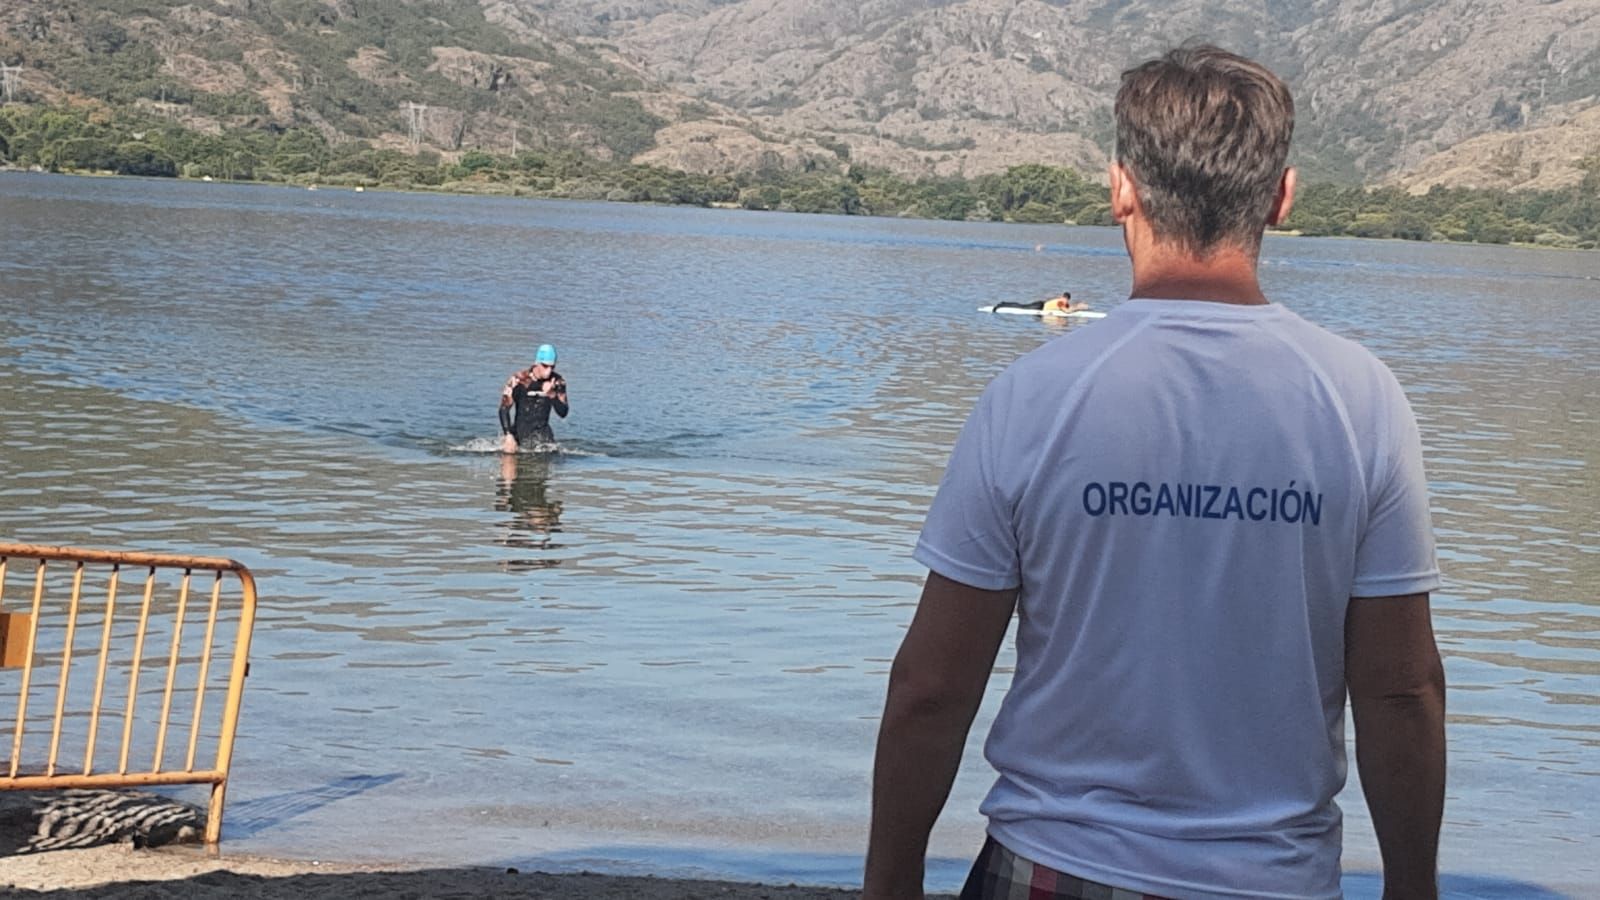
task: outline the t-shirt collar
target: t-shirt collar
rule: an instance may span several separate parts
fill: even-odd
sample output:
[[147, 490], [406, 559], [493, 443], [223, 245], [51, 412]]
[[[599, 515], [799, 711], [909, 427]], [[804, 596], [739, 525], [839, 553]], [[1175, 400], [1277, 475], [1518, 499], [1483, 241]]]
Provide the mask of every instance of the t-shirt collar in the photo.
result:
[[1278, 303], [1252, 304], [1248, 305], [1205, 300], [1132, 298], [1119, 305], [1116, 309], [1149, 314], [1213, 317], [1260, 318], [1282, 314], [1287, 309]]

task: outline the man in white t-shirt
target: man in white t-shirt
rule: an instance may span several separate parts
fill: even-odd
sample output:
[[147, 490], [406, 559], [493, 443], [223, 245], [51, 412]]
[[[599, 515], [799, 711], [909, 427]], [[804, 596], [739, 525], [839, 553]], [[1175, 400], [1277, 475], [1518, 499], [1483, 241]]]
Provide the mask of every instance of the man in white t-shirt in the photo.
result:
[[986, 388], [960, 435], [913, 555], [932, 571], [892, 669], [877, 751], [864, 898], [921, 897], [925, 850], [1013, 611], [1018, 613], [1016, 670], [985, 747], [999, 777], [982, 806], [990, 832], [962, 898], [1263, 897], [1321, 900], [1340, 897], [1341, 814], [1333, 799], [1346, 779], [1344, 713], [1347, 694], [1355, 719], [1357, 759], [1383, 858], [1386, 898], [1436, 898], [1436, 851], [1444, 788], [1443, 674], [1430, 623], [1429, 594], [1439, 583], [1417, 425], [1397, 380], [1373, 355], [1266, 300], [1255, 277], [1263, 230], [1288, 216], [1296, 177], [1285, 165], [1294, 116], [1286, 86], [1260, 65], [1209, 46], [1187, 46], [1126, 72], [1116, 102], [1118, 151], [1110, 172], [1110, 197], [1133, 267], [1131, 298], [1092, 327], [1072, 331], [1018, 360]]

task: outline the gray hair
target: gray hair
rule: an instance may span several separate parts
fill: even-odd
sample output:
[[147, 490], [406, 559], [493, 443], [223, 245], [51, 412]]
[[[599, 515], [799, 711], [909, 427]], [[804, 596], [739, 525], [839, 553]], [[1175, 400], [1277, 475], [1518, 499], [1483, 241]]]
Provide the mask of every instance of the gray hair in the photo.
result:
[[1144, 211], [1158, 240], [1176, 243], [1203, 259], [1221, 244], [1233, 244], [1256, 252], [1276, 199], [1293, 131], [1294, 105], [1287, 86], [1263, 65], [1211, 45], [1188, 44], [1124, 72], [1115, 104], [1117, 160], [1132, 173]]

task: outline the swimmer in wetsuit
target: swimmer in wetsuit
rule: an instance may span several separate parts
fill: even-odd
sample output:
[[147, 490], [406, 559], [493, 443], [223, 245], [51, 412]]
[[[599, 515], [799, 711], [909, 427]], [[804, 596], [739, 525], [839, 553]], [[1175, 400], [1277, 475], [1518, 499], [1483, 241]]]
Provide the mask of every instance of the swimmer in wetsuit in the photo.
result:
[[1028, 309], [1053, 314], [1064, 314], [1088, 309], [1088, 303], [1074, 303], [1069, 291], [1063, 291], [1059, 297], [1033, 302], [1002, 301], [995, 304], [993, 308], [997, 311], [1005, 308]]
[[535, 361], [529, 369], [516, 372], [508, 380], [501, 394], [499, 418], [503, 434], [502, 450], [513, 453], [516, 449], [552, 444], [556, 441], [548, 422], [551, 410], [564, 419], [569, 411], [565, 379], [555, 371], [556, 351], [552, 345], [546, 344], [538, 348]]

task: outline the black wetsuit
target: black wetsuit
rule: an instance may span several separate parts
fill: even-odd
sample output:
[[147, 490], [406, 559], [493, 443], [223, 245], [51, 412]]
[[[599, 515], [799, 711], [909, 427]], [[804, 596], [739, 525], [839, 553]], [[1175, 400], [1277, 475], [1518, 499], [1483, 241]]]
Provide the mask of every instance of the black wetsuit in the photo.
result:
[[[565, 382], [559, 374], [552, 372], [548, 378], [535, 380], [527, 384], [517, 384], [512, 391], [512, 405], [500, 407], [499, 416], [503, 431], [514, 435], [520, 447], [553, 443], [555, 439], [548, 423], [551, 410], [564, 419], [570, 407], [561, 397], [547, 397], [542, 392], [547, 381], [557, 381], [558, 390], [564, 392]], [[515, 408], [515, 420], [511, 418]]]
[[1008, 301], [1001, 301], [993, 305], [994, 310], [1009, 308], [1024, 309], [1042, 311], [1046, 303], [1051, 301], [1044, 300], [1039, 301], [1026, 302]]

